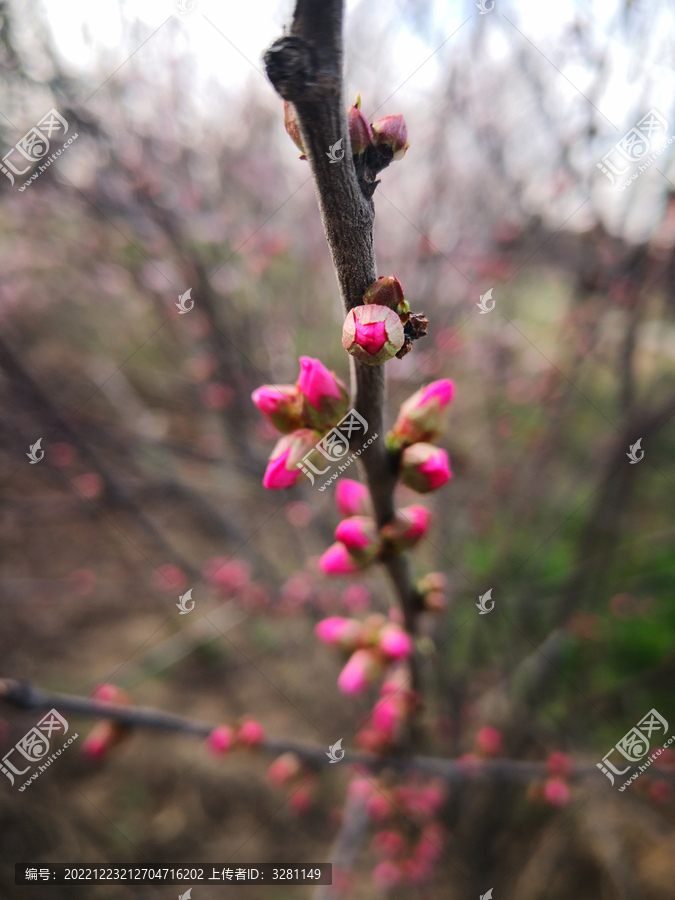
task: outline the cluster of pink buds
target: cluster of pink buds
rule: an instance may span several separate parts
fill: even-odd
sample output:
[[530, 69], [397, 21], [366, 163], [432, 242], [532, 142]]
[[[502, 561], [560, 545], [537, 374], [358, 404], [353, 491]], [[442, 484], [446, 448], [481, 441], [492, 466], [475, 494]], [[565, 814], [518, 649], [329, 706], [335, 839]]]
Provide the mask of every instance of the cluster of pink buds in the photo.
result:
[[[81, 747], [81, 752], [85, 758], [93, 762], [102, 761], [108, 754], [110, 750], [130, 735], [132, 729], [113, 720], [106, 719], [96, 724], [92, 730], [84, 740]], [[112, 684], [106, 683], [98, 685], [90, 699], [103, 703], [127, 706], [133, 705], [131, 696], [125, 691]]]
[[355, 743], [360, 749], [374, 753], [384, 753], [400, 736], [403, 724], [418, 705], [419, 699], [416, 693], [407, 686], [410, 680], [409, 672], [404, 666], [393, 668], [381, 688], [378, 700], [365, 726], [356, 734]]
[[425, 315], [411, 312], [400, 282], [395, 275], [380, 277], [364, 291], [363, 304], [350, 310], [345, 320], [342, 337], [343, 348], [357, 359], [369, 365], [378, 365], [394, 357], [401, 358], [411, 350], [413, 341], [426, 335], [428, 323]]
[[356, 619], [340, 617], [330, 617], [319, 622], [315, 628], [315, 634], [321, 642], [335, 647], [350, 656], [338, 678], [338, 686], [342, 693], [352, 695], [360, 693], [380, 675], [391, 663], [406, 659], [413, 651], [412, 641], [408, 634], [398, 625], [379, 614], [371, 614], [362, 621]]
[[300, 357], [300, 375], [295, 385], [263, 385], [252, 393], [252, 401], [273, 426], [283, 434], [273, 450], [263, 480], [264, 487], [273, 490], [287, 488], [296, 484], [302, 474], [302, 469], [299, 465], [309, 452], [314, 454], [308, 458], [312, 464], [319, 463], [321, 457], [316, 447], [322, 436], [336, 425], [348, 410], [349, 396], [346, 385], [316, 359]]
[[[361, 110], [361, 97], [359, 92], [353, 106], [348, 109], [347, 115], [352, 156], [361, 156], [371, 145], [381, 158], [379, 169], [391, 162], [402, 159], [409, 148], [406, 123], [402, 114], [390, 115], [381, 118], [371, 125]], [[301, 152], [301, 159], [307, 159], [293, 105], [285, 100], [284, 105], [284, 125], [286, 131]]]
[[444, 431], [448, 407], [454, 394], [454, 383], [447, 379], [440, 379], [418, 390], [401, 407], [394, 427], [386, 436], [386, 444], [391, 453], [400, 454], [399, 477], [405, 485], [421, 494], [437, 489], [452, 478], [447, 452], [431, 443], [439, 438]]
[[[370, 780], [358, 778], [350, 783], [349, 795], [364, 804], [371, 822], [381, 827], [372, 837], [371, 848], [379, 861], [372, 871], [372, 879], [376, 887], [384, 893], [407, 886], [420, 887], [430, 884], [447, 840], [446, 830], [438, 819], [446, 798], [446, 786], [440, 781], [393, 786], [382, 779]], [[416, 841], [407, 836], [406, 820], [415, 822], [422, 830]]]
[[292, 811], [298, 815], [303, 815], [310, 809], [318, 788], [318, 781], [307, 769], [303, 762], [295, 753], [287, 752], [277, 758], [269, 767], [267, 771], [267, 778], [272, 787], [290, 789], [291, 793], [288, 799], [288, 803]]
[[563, 808], [569, 804], [571, 797], [571, 791], [567, 780], [573, 771], [574, 766], [572, 758], [563, 752], [555, 751], [548, 756], [547, 763], [548, 777], [542, 782], [538, 781], [530, 784], [527, 794], [528, 801], [532, 803], [544, 803], [555, 808]]
[[206, 745], [209, 751], [215, 755], [223, 755], [234, 749], [241, 747], [248, 748], [255, 748], [265, 740], [265, 734], [263, 728], [256, 720], [249, 717], [245, 717], [233, 726], [221, 725], [214, 729], [207, 738]]
[[375, 520], [366, 514], [369, 510], [367, 489], [358, 483], [349, 479], [342, 479], [337, 483], [336, 504], [340, 513], [346, 517], [340, 522], [335, 531], [336, 543], [326, 550], [319, 561], [319, 568], [328, 576], [343, 576], [357, 573], [379, 558], [383, 551], [400, 553], [405, 550], [414, 548], [429, 531], [431, 524], [431, 513], [423, 506], [410, 506], [397, 511], [395, 517], [378, 531]]

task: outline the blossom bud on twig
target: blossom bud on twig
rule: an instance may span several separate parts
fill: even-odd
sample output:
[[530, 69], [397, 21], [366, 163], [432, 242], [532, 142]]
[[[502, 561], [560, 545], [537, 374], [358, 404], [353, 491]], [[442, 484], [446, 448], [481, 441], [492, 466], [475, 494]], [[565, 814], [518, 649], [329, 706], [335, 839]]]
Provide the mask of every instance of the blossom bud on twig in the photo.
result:
[[396, 161], [402, 159], [410, 146], [407, 133], [407, 127], [403, 115], [397, 114], [383, 117], [372, 124], [373, 142], [378, 149], [385, 147], [391, 148], [392, 153], [392, 159]]
[[396, 625], [388, 624], [382, 631], [379, 644], [380, 649], [390, 660], [397, 660], [405, 658], [411, 655], [413, 651], [413, 643], [408, 633]]
[[252, 748], [262, 743], [265, 737], [265, 733], [261, 725], [255, 719], [248, 719], [239, 726], [236, 738], [239, 743], [246, 747]]
[[404, 333], [400, 318], [395, 312], [387, 307], [371, 304], [352, 309], [346, 317], [343, 329], [342, 340], [343, 348], [357, 359], [370, 365], [378, 365], [394, 357], [404, 344]]
[[321, 557], [319, 561], [319, 567], [326, 574], [332, 576], [341, 576], [354, 574], [360, 571], [362, 567], [354, 560], [343, 543], [337, 542], [327, 549]]
[[396, 276], [381, 276], [365, 290], [362, 301], [367, 305], [373, 304], [388, 307], [398, 314], [404, 323], [408, 318], [410, 310], [408, 304], [405, 300], [402, 285]]
[[380, 533], [398, 552], [412, 548], [428, 533], [431, 523], [432, 516], [429, 510], [422, 506], [410, 506], [399, 510], [392, 521], [383, 526]]
[[344, 416], [349, 406], [349, 394], [345, 384], [323, 365], [320, 360], [307, 357], [300, 357], [301, 370], [297, 383], [297, 387], [301, 395], [304, 424], [322, 432], [331, 428]]
[[233, 746], [235, 737], [233, 729], [228, 726], [222, 725], [213, 730], [207, 739], [207, 747], [214, 755], [222, 755], [228, 752]]
[[447, 605], [447, 578], [441, 573], [433, 572], [428, 574], [418, 581], [415, 587], [417, 593], [421, 598], [425, 610], [432, 612], [437, 612], [443, 610]]
[[425, 493], [437, 489], [450, 480], [452, 476], [449, 459], [446, 451], [427, 443], [417, 443], [405, 449], [401, 457], [400, 476], [402, 483], [419, 493]]
[[340, 691], [348, 696], [362, 692], [374, 679], [381, 670], [380, 664], [373, 651], [365, 649], [359, 649], [352, 655], [339, 675], [337, 684]]
[[454, 394], [454, 383], [448, 379], [441, 379], [421, 388], [402, 404], [394, 427], [386, 436], [386, 445], [391, 450], [399, 450], [406, 446], [420, 442], [433, 442], [443, 434], [446, 426], [447, 408]]
[[302, 408], [300, 395], [297, 385], [262, 385], [251, 394], [252, 401], [269, 422], [280, 432], [286, 434], [303, 427]]
[[358, 155], [364, 152], [368, 146], [372, 143], [372, 129], [366, 118], [361, 111], [361, 97], [358, 93], [355, 103], [348, 111], [347, 114], [349, 129], [351, 149], [352, 155]]
[[369, 510], [369, 494], [367, 488], [359, 482], [350, 479], [342, 478], [337, 482], [336, 491], [336, 504], [339, 512], [343, 517], [347, 517], [359, 515], [366, 515]]
[[284, 126], [286, 131], [302, 154], [301, 159], [305, 159], [305, 152], [297, 122], [292, 104], [288, 101], [284, 101]]
[[347, 650], [353, 650], [358, 643], [362, 630], [362, 624], [356, 620], [340, 617], [330, 617], [317, 623], [314, 630], [317, 637], [321, 642]]
[[337, 527], [335, 533], [336, 539], [346, 546], [351, 556], [362, 565], [369, 563], [375, 558], [379, 549], [379, 538], [375, 522], [372, 518], [365, 516], [352, 516], [341, 521]]
[[309, 451], [313, 450], [321, 435], [309, 429], [300, 429], [282, 437], [276, 444], [269, 459], [268, 465], [263, 480], [263, 487], [274, 491], [294, 486], [302, 475], [302, 471], [297, 465]]

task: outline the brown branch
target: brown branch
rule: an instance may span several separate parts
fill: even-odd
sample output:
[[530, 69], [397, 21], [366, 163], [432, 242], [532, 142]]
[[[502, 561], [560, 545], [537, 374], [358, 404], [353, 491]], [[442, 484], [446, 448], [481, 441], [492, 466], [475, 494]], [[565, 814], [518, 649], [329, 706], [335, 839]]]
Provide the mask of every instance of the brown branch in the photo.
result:
[[[360, 161], [358, 171], [351, 153], [347, 151], [339, 164], [330, 163], [328, 149], [342, 137], [344, 147], [351, 147], [342, 86], [342, 40], [343, 0], [297, 0], [290, 33], [274, 42], [264, 56], [268, 77], [280, 95], [293, 104], [316, 192], [323, 225], [333, 261], [345, 313], [362, 303], [364, 290], [377, 279], [373, 234], [375, 174], [388, 163], [383, 161], [368, 168], [368, 160]], [[377, 524], [381, 527], [393, 517], [396, 464], [385, 448], [383, 420], [385, 375], [383, 366], [370, 366], [352, 358], [351, 365], [354, 407], [368, 422], [369, 432], [380, 436], [359, 457], [372, 500]], [[382, 560], [403, 609], [406, 629], [415, 634], [418, 608], [406, 557], [394, 555]], [[419, 690], [418, 668], [413, 664], [413, 688]]]
[[[97, 701], [72, 695], [47, 692], [28, 683], [9, 679], [0, 679], [0, 700], [20, 710], [48, 710], [54, 708], [61, 712], [115, 721], [128, 726], [170, 731], [207, 738], [217, 725], [168, 713], [148, 707], [125, 706]], [[525, 782], [546, 775], [546, 763], [504, 759], [476, 761], [472, 766], [453, 760], [421, 756], [379, 756], [375, 754], [346, 750], [343, 761], [347, 764], [364, 766], [376, 772], [387, 768], [398, 772], [415, 771], [431, 776], [441, 777], [451, 783], [473, 780], [501, 782]], [[260, 750], [273, 754], [294, 752], [311, 768], [318, 769], [328, 765], [326, 748], [319, 746], [284, 738], [267, 737], [260, 746]], [[587, 776], [596, 772], [596, 767], [591, 765], [578, 765], [569, 778]]]

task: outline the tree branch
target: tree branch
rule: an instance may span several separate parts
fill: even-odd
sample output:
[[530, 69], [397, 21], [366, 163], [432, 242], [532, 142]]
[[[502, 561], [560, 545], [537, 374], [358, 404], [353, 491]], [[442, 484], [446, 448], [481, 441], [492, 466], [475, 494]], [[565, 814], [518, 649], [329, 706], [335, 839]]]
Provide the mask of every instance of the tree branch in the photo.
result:
[[[352, 154], [342, 86], [342, 38], [343, 0], [297, 0], [290, 33], [274, 42], [264, 56], [268, 77], [280, 95], [293, 104], [304, 148], [310, 167], [326, 237], [331, 253], [345, 313], [362, 303], [365, 289], [377, 279], [373, 234], [375, 174], [389, 162], [370, 163], [366, 153], [356, 168]], [[351, 358], [353, 407], [368, 421], [369, 432], [379, 436], [359, 457], [372, 500], [377, 523], [380, 528], [393, 517], [396, 464], [384, 446], [384, 366], [370, 366]], [[406, 629], [414, 635], [418, 610], [406, 558], [398, 555], [382, 560], [403, 609]], [[330, 163], [328, 149], [341, 138], [347, 151], [339, 164]], [[413, 689], [419, 690], [418, 667], [413, 663]]]
[[[46, 692], [28, 683], [9, 679], [0, 679], [0, 700], [20, 710], [48, 710], [54, 708], [61, 712], [115, 721], [124, 725], [190, 734], [203, 738], [208, 737], [217, 725], [145, 707], [125, 706], [97, 701], [73, 695]], [[468, 780], [485, 780], [499, 782], [525, 782], [546, 775], [546, 763], [504, 759], [476, 761], [472, 766], [453, 760], [420, 756], [379, 756], [374, 754], [347, 750], [343, 759], [346, 764], [358, 764], [376, 772], [386, 768], [399, 772], [412, 771], [443, 778], [452, 784]], [[267, 737], [258, 748], [274, 755], [293, 751], [311, 768], [318, 769], [328, 765], [326, 748], [288, 739]], [[586, 776], [596, 772], [595, 766], [582, 765], [575, 768], [570, 778]]]

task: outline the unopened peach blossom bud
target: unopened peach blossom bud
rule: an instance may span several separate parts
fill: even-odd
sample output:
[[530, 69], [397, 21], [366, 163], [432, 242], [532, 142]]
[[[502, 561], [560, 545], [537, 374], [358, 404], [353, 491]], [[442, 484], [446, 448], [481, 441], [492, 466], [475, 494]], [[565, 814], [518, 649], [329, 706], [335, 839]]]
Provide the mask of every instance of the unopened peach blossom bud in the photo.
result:
[[285, 489], [295, 485], [304, 472], [297, 466], [311, 450], [312, 452], [322, 435], [309, 429], [299, 429], [282, 437], [276, 444], [269, 459], [268, 465], [263, 480], [263, 486], [268, 489], [273, 490]]
[[314, 630], [318, 639], [325, 644], [338, 647], [345, 650], [351, 650], [355, 648], [360, 638], [362, 627], [361, 623], [355, 620], [336, 616], [325, 619], [317, 623]]
[[552, 778], [547, 780], [544, 786], [544, 800], [550, 805], [557, 808], [565, 807], [569, 803], [571, 795], [570, 790], [566, 782], [561, 779], [556, 778]]
[[448, 455], [445, 450], [426, 443], [417, 443], [403, 450], [399, 472], [401, 481], [407, 486], [419, 493], [427, 493], [440, 487], [452, 478]]
[[382, 858], [389, 859], [394, 859], [402, 855], [406, 847], [406, 842], [403, 836], [397, 832], [390, 830], [383, 830], [376, 833], [372, 840], [372, 846], [375, 853]]
[[130, 730], [116, 722], [109, 720], [105, 720], [96, 724], [92, 730], [84, 740], [81, 746], [81, 754], [90, 761], [100, 761], [106, 757], [111, 749], [129, 735]]
[[322, 364], [320, 360], [304, 356], [299, 359], [301, 369], [297, 384], [301, 398], [304, 423], [323, 434], [343, 418], [349, 407], [349, 395], [346, 385]]
[[403, 158], [409, 146], [406, 123], [402, 114], [384, 116], [372, 124], [373, 142], [376, 147], [381, 150], [385, 148], [391, 150], [393, 160], [399, 160]]
[[401, 405], [397, 419], [393, 428], [386, 436], [387, 447], [391, 450], [399, 450], [414, 443], [435, 441], [442, 435], [446, 427], [448, 407], [454, 395], [454, 383], [448, 379], [440, 379], [420, 389]]
[[284, 101], [284, 126], [286, 131], [303, 155], [301, 158], [306, 158], [304, 149], [294, 110], [292, 105], [289, 101]]
[[373, 560], [378, 552], [380, 543], [377, 528], [375, 522], [372, 518], [364, 516], [352, 516], [341, 521], [338, 525], [335, 532], [336, 539], [346, 546], [351, 556], [361, 564], [365, 564]]
[[360, 483], [351, 479], [343, 478], [337, 481], [336, 492], [336, 504], [339, 512], [343, 517], [347, 517], [359, 515], [366, 515], [369, 510], [369, 494], [367, 488]]
[[368, 121], [361, 111], [361, 97], [358, 93], [355, 104], [349, 108], [347, 114], [349, 129], [351, 149], [352, 155], [359, 155], [365, 151], [368, 146], [372, 143], [372, 130]]
[[555, 751], [548, 756], [547, 763], [547, 771], [551, 776], [565, 777], [569, 776], [573, 770], [574, 766], [572, 758], [567, 754], [560, 751]]
[[263, 385], [255, 390], [250, 397], [258, 409], [277, 430], [285, 434], [303, 427], [302, 408], [300, 393], [296, 385]]
[[417, 593], [421, 598], [424, 609], [431, 612], [439, 612], [446, 608], [448, 603], [447, 596], [447, 592], [448, 582], [446, 576], [441, 573], [434, 572], [429, 573], [417, 582], [415, 588]]
[[263, 742], [265, 737], [265, 733], [261, 725], [255, 719], [248, 719], [240, 725], [237, 735], [237, 741], [244, 746], [251, 748], [257, 746]]
[[397, 511], [393, 520], [382, 527], [380, 534], [398, 552], [413, 548], [429, 531], [432, 518], [431, 512], [423, 506], [410, 506]]
[[482, 753], [487, 756], [498, 756], [503, 750], [503, 739], [500, 731], [490, 726], [487, 726], [480, 729], [476, 737], [476, 748]]
[[404, 344], [404, 330], [399, 316], [387, 307], [370, 304], [356, 307], [348, 313], [343, 327], [342, 340], [342, 347], [357, 359], [370, 365], [379, 365], [395, 356]]
[[365, 290], [363, 297], [364, 304], [374, 304], [387, 307], [394, 311], [406, 321], [410, 310], [409, 305], [405, 300], [402, 286], [396, 275], [381, 276]]
[[391, 624], [385, 626], [382, 631], [379, 643], [379, 648], [389, 659], [394, 660], [404, 659], [412, 654], [413, 650], [413, 645], [412, 640], [406, 631], [395, 625]]
[[293, 778], [300, 774], [302, 770], [302, 763], [298, 756], [291, 752], [287, 752], [278, 757], [268, 768], [266, 777], [271, 784], [276, 787], [281, 787]]
[[319, 561], [319, 567], [325, 574], [336, 577], [354, 574], [360, 571], [362, 567], [356, 562], [343, 543], [337, 542], [327, 549], [321, 557]]
[[222, 755], [228, 752], [233, 746], [235, 737], [233, 729], [228, 726], [224, 725], [214, 729], [208, 737], [206, 743], [210, 752], [216, 755]]
[[403, 876], [401, 867], [390, 861], [385, 860], [377, 864], [372, 871], [372, 882], [379, 891], [389, 892], [402, 882]]
[[389, 800], [379, 792], [373, 792], [367, 802], [366, 807], [367, 814], [372, 821], [379, 822], [384, 821], [390, 817], [394, 811], [394, 808]]
[[374, 679], [380, 671], [380, 664], [373, 652], [367, 649], [361, 649], [354, 652], [339, 675], [337, 683], [340, 691], [347, 695], [354, 695], [362, 692]]

